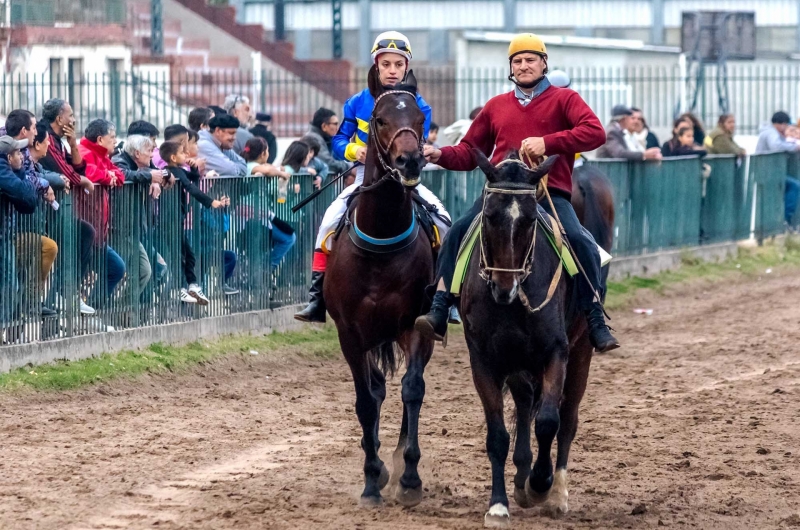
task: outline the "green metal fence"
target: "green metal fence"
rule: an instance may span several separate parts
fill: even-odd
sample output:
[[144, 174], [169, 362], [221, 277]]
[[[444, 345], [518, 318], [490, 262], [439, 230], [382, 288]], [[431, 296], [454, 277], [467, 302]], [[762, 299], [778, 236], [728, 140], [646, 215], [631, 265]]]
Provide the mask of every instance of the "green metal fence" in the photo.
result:
[[[0, 247], [0, 326], [4, 345], [23, 343], [279, 307], [305, 302], [315, 236], [323, 212], [343, 188], [343, 182], [329, 188], [322, 196], [294, 215], [290, 207], [313, 191], [310, 177], [295, 176], [289, 184], [287, 201], [278, 203], [278, 179], [260, 177], [203, 179], [200, 186], [212, 198], [230, 197], [230, 207], [208, 210], [173, 186], [156, 199], [149, 195], [149, 187], [130, 183], [114, 188], [98, 186], [90, 196], [79, 190], [57, 192], [58, 211], [44, 205], [31, 215], [18, 215], [4, 206]], [[752, 232], [761, 239], [783, 232], [783, 183], [788, 172], [799, 170], [799, 161], [785, 154], [754, 155], [743, 161], [733, 157], [681, 158], [645, 163], [620, 160], [598, 160], [587, 162], [607, 174], [614, 188], [616, 215], [613, 255], [622, 256], [748, 238]], [[481, 195], [485, 179], [480, 171], [456, 172], [438, 170], [424, 172], [422, 182], [441, 198], [455, 220]], [[275, 270], [270, 266], [274, 241], [269, 228], [273, 215], [293, 228], [297, 241]], [[187, 286], [187, 244], [195, 259], [192, 270], [210, 302], [206, 306], [181, 302], [181, 289]], [[45, 263], [53, 242], [59, 247], [56, 259], [49, 271]], [[55, 316], [42, 317], [43, 306], [57, 311]]]

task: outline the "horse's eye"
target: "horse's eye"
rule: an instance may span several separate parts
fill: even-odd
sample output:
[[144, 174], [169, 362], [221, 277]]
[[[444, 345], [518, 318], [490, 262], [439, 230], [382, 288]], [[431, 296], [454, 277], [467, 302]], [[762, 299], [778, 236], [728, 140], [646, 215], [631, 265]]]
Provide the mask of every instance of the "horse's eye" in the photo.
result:
[[385, 124], [384, 120], [381, 118], [376, 118], [376, 123], [380, 126], [384, 126]]

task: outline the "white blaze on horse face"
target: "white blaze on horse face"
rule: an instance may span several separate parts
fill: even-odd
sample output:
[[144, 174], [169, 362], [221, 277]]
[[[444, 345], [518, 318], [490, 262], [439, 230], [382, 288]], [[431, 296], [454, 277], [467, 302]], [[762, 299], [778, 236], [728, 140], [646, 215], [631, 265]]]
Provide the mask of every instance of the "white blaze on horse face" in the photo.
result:
[[510, 237], [510, 247], [512, 258], [513, 260], [514, 231], [516, 223], [519, 218], [521, 214], [520, 207], [518, 202], [515, 198], [509, 207], [508, 206], [507, 212], [511, 220]]
[[406, 108], [406, 104], [402, 101], [400, 101], [397, 106], [396, 108], [399, 110]]

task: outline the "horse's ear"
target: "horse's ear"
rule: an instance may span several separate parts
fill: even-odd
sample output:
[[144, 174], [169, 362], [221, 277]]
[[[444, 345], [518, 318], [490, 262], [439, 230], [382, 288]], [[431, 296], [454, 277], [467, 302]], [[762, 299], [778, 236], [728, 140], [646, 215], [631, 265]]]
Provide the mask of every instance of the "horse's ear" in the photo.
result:
[[491, 163], [482, 151], [473, 147], [472, 152], [473, 158], [477, 165], [484, 173], [491, 184], [497, 181], [497, 170]]
[[544, 160], [544, 162], [532, 170], [528, 170], [528, 179], [530, 184], [534, 185], [538, 183], [544, 176], [548, 174], [557, 160], [560, 155], [551, 155]]
[[371, 95], [376, 98], [383, 92], [383, 88], [380, 82], [380, 79], [377, 64], [373, 64], [369, 71], [368, 76], [368, 87]]
[[417, 84], [417, 80], [413, 72], [413, 70], [409, 70], [403, 82], [403, 84], [408, 85], [414, 88], [415, 92], [416, 90], [418, 85]]

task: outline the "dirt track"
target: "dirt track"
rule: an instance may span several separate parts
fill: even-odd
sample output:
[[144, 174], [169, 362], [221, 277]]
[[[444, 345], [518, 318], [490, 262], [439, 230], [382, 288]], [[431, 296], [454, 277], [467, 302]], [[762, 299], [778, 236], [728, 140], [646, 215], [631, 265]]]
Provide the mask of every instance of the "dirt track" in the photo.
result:
[[[456, 336], [445, 350], [438, 348], [426, 375], [428, 389], [421, 426], [422, 476], [427, 495], [419, 507], [406, 511], [390, 500], [384, 508], [370, 511], [356, 507], [362, 483], [360, 433], [353, 409], [354, 395], [346, 366], [342, 360], [324, 362], [232, 356], [183, 375], [113, 383], [65, 394], [1, 397], [0, 528], [85, 529], [129, 528], [206, 529], [480, 528], [488, 500], [489, 466], [483, 448], [485, 433], [480, 405], [472, 385], [463, 337]], [[570, 514], [557, 521], [511, 504], [512, 528], [624, 528], [681, 527], [741, 529], [800, 527], [800, 329], [800, 277], [771, 275], [760, 281], [686, 290], [686, 295], [652, 300], [655, 313], [651, 318], [622, 312], [612, 321], [626, 348], [595, 360], [570, 468]], [[382, 420], [383, 459], [389, 464], [400, 421], [399, 376], [392, 384]], [[630, 515], [642, 503], [646, 512]]]

